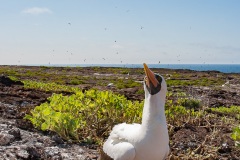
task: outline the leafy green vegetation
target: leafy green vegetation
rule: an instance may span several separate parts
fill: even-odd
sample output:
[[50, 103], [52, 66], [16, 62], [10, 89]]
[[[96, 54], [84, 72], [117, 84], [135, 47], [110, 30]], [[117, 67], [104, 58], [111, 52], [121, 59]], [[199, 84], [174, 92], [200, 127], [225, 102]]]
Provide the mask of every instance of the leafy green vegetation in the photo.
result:
[[181, 106], [182, 106], [189, 109], [196, 109], [194, 110], [199, 109], [200, 105], [200, 100], [195, 99], [191, 98], [182, 98], [178, 99], [177, 103]]
[[144, 94], [144, 89], [140, 89], [135, 93], [138, 94]]
[[[165, 106], [165, 113], [169, 124], [170, 124], [176, 127], [179, 126], [180, 126], [194, 119], [195, 120], [200, 119], [205, 113], [205, 111], [201, 110], [200, 107], [200, 101], [196, 99], [192, 98], [185, 98], [187, 97], [186, 93], [182, 92], [177, 93], [169, 92], [168, 92], [167, 96], [167, 100]], [[173, 97], [180, 97], [175, 100], [173, 100]]]
[[129, 70], [123, 70], [122, 72], [121, 70], [121, 74], [129, 74]]
[[136, 82], [133, 80], [128, 80], [130, 79], [126, 80], [120, 79], [117, 81], [116, 80], [116, 85], [118, 89], [129, 88], [137, 87], [142, 86], [142, 84], [138, 82]]
[[82, 80], [77, 79], [73, 79], [71, 80], [70, 80], [69, 84], [72, 85], [76, 85], [82, 84], [86, 83]]
[[60, 85], [55, 83], [46, 83], [33, 81], [25, 80], [24, 82], [23, 80], [24, 86], [25, 88], [40, 89], [38, 90], [48, 91], [63, 92], [75, 92], [81, 90], [77, 88], [64, 85]]
[[210, 79], [203, 77], [199, 77], [201, 78], [190, 80], [192, 79], [168, 79], [167, 81], [167, 85], [170, 86], [212, 86], [221, 85], [225, 82], [223, 80], [217, 79]]
[[14, 76], [8, 76], [10, 79], [14, 81], [18, 81], [18, 78]]
[[186, 109], [185, 107], [181, 106], [172, 106], [165, 110], [165, 111], [168, 122], [170, 124], [173, 126], [178, 127], [182, 126], [184, 124], [190, 122], [188, 121], [196, 120], [202, 117], [206, 113], [203, 111], [194, 111], [194, 109]]
[[229, 107], [225, 107], [211, 108], [210, 110], [214, 112], [220, 113], [224, 115], [229, 115], [234, 117], [239, 120], [240, 120], [240, 106], [233, 106]]
[[239, 147], [240, 147], [240, 124], [237, 128], [236, 126], [233, 130], [233, 134], [232, 132], [231, 136], [233, 139], [234, 141], [235, 139], [235, 145]]
[[108, 135], [108, 131], [117, 123], [124, 122], [132, 123], [130, 122], [140, 122], [141, 118], [141, 112], [143, 104], [142, 102], [134, 101], [133, 102], [128, 100], [123, 96], [114, 94], [112, 92], [106, 91], [88, 90], [83, 93], [80, 91], [78, 91], [74, 94], [70, 96], [64, 96], [61, 94], [55, 94], [50, 97], [48, 102], [42, 104], [31, 111], [31, 115], [27, 115], [25, 118], [29, 120], [38, 128], [44, 130], [49, 130], [57, 132], [58, 134], [66, 140], [82, 141], [86, 141], [88, 142], [92, 141], [96, 142], [100, 142], [99, 139]]

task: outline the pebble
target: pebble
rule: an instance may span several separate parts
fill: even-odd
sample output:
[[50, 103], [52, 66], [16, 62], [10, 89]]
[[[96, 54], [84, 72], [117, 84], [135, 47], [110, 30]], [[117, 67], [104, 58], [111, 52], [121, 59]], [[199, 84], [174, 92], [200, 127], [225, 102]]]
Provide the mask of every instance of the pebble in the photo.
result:
[[22, 158], [27, 159], [29, 156], [28, 152], [25, 150], [21, 150], [17, 152], [17, 156], [21, 157]]
[[6, 145], [10, 143], [14, 140], [14, 136], [7, 133], [1, 132], [0, 133], [0, 145]]
[[6, 124], [0, 124], [0, 129], [3, 130], [6, 128], [7, 128], [8, 125]]
[[57, 147], [46, 147], [45, 149], [45, 153], [47, 157], [51, 157], [59, 154], [60, 152], [59, 153], [59, 148]]

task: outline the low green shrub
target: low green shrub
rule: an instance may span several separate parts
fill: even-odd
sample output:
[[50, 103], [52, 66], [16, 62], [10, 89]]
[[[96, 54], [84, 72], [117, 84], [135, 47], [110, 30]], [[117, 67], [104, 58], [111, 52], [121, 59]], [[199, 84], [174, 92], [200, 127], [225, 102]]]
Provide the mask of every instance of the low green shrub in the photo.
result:
[[129, 88], [137, 87], [142, 86], [142, 84], [133, 80], [130, 79], [126, 80], [121, 79], [117, 81], [116, 84], [116, 85], [118, 89]]
[[198, 119], [202, 117], [205, 113], [205, 112], [201, 110], [197, 111], [196, 111], [193, 109], [188, 109], [182, 106], [169, 106], [169, 104], [165, 111], [166, 117], [169, 124], [173, 126], [178, 127], [184, 124], [189, 122], [191, 120], [193, 121]]
[[8, 76], [10, 79], [14, 81], [18, 81], [18, 78], [14, 76]]
[[240, 124], [239, 126], [234, 128], [233, 131], [233, 133], [231, 135], [232, 139], [235, 140], [235, 145], [239, 147], [240, 147]]
[[84, 84], [85, 82], [83, 80], [73, 79], [71, 80], [70, 80], [69, 84], [71, 85], [75, 85]]
[[199, 100], [192, 98], [181, 98], [177, 100], [178, 105], [182, 106], [189, 109], [199, 109], [200, 105], [200, 100]]
[[24, 80], [23, 83], [24, 83], [24, 87], [26, 88], [37, 89], [45, 91], [53, 91], [68, 92], [74, 92], [79, 91], [81, 90], [77, 88], [64, 85], [60, 85], [55, 83], [46, 83], [34, 81]]
[[84, 92], [78, 91], [74, 94], [70, 96], [64, 96], [61, 94], [53, 94], [48, 100], [49, 102], [44, 103], [32, 110], [30, 114], [25, 116], [25, 118], [31, 121], [35, 127], [44, 130], [48, 130], [56, 132], [63, 138], [66, 140], [80, 141], [93, 142], [101, 142], [101, 138], [106, 137], [109, 131], [115, 124], [125, 122], [129, 123], [141, 121], [143, 103], [136, 101], [133, 102], [128, 100], [123, 96], [114, 94], [110, 91], [98, 91], [93, 89]]
[[223, 107], [213, 108], [209, 109], [213, 112], [215, 112], [220, 113], [224, 115], [228, 115], [234, 117], [239, 120], [240, 120], [240, 106], [235, 106], [225, 107], [221, 106]]

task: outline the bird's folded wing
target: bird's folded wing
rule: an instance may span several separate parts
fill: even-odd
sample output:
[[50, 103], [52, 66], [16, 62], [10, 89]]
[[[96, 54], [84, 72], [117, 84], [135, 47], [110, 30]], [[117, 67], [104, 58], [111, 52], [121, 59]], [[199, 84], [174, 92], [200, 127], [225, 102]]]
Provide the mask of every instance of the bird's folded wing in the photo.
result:
[[139, 130], [141, 125], [139, 124], [131, 124], [121, 123], [123, 124], [119, 124], [115, 126], [110, 134], [110, 136], [112, 139], [121, 140], [129, 142], [132, 142], [135, 137], [136, 137], [138, 133], [139, 135]]
[[111, 139], [109, 139], [104, 143], [103, 147], [103, 151], [110, 157], [115, 160], [133, 160], [135, 156], [135, 150], [134, 146], [130, 143], [129, 142], [119, 141]]
[[111, 132], [109, 137], [103, 146], [103, 151], [109, 156], [114, 159], [125, 160], [133, 160], [135, 156], [135, 148], [132, 144], [131, 142], [134, 138], [135, 134], [139, 132], [138, 131], [140, 128], [140, 124], [131, 124], [121, 123], [123, 124], [116, 125]]

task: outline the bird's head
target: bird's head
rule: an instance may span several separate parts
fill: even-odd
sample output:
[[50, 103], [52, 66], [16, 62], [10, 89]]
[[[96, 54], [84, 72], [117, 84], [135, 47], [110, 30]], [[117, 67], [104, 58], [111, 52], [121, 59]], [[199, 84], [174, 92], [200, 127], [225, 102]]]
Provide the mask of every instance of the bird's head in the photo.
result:
[[166, 95], [167, 90], [167, 86], [165, 81], [163, 77], [161, 75], [157, 74], [150, 70], [146, 64], [144, 62], [143, 66], [144, 64], [144, 70], [146, 75], [144, 79], [145, 92], [147, 92], [151, 95], [154, 95], [162, 92], [162, 94]]

